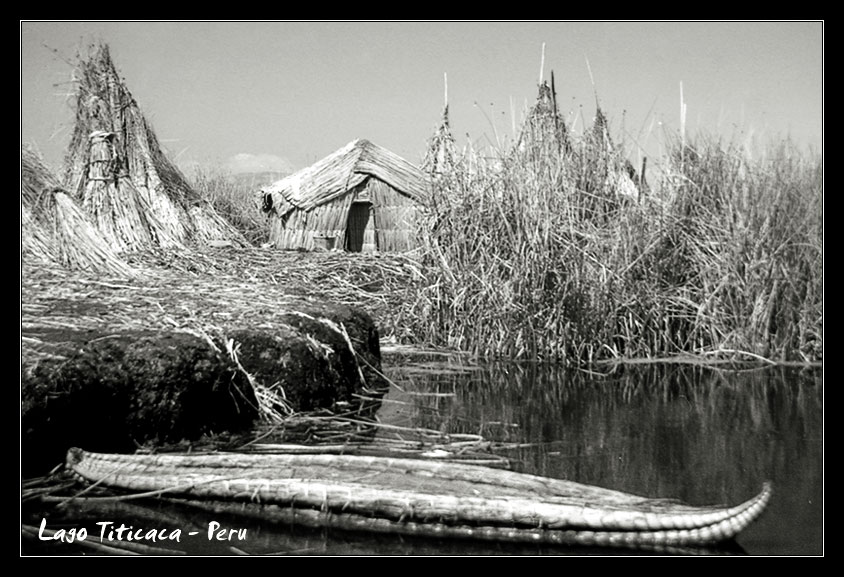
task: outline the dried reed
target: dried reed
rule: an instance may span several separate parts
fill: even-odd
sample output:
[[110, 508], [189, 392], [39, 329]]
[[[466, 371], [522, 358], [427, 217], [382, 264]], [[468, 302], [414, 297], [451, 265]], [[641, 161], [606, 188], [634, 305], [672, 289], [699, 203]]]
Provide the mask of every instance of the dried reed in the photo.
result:
[[21, 153], [21, 201], [22, 249], [27, 257], [32, 257], [36, 262], [47, 263], [56, 262], [71, 269], [102, 272], [130, 277], [135, 273], [110, 247], [82, 209], [58, 186], [58, 182], [37, 154], [31, 149], [24, 147]]
[[[820, 162], [785, 145], [754, 161], [736, 147], [701, 138], [672, 143], [655, 190], [630, 192], [645, 181], [624, 160], [623, 150], [610, 140], [605, 117], [600, 111], [593, 129], [578, 138], [557, 128], [551, 115], [531, 115], [516, 148], [469, 154], [435, 181], [430, 210], [422, 222], [420, 272], [396, 317], [410, 339], [485, 356], [551, 360], [585, 365], [603, 359], [653, 358], [684, 354], [735, 354], [735, 350], [767, 360], [808, 362], [822, 360], [822, 171]], [[551, 136], [567, 133], [568, 149]]]
[[65, 159], [64, 180], [69, 189], [83, 201], [83, 205], [96, 213], [98, 222], [108, 229], [109, 235], [131, 248], [152, 244], [163, 248], [177, 248], [190, 243], [204, 244], [210, 241], [226, 241], [239, 245], [247, 244], [241, 234], [216, 214], [213, 208], [190, 185], [180, 171], [165, 154], [150, 125], [142, 114], [139, 106], [118, 74], [106, 45], [98, 44], [91, 47], [88, 55], [80, 58], [75, 74], [76, 86], [76, 120], [68, 152]]

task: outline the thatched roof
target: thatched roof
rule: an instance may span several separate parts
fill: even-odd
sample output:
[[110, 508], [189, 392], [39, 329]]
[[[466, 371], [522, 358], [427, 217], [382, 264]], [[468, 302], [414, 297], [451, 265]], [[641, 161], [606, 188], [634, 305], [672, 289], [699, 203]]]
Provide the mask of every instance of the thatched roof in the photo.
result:
[[362, 138], [353, 141], [314, 164], [261, 189], [265, 209], [274, 211], [282, 217], [294, 209], [308, 211], [341, 197], [371, 177], [377, 178], [402, 194], [419, 202], [424, 202], [428, 195], [428, 178], [419, 168], [388, 150]]
[[[138, 191], [150, 216], [146, 221], [158, 223], [157, 230], [149, 230], [147, 236], [160, 246], [176, 245], [192, 241], [231, 240], [245, 245], [241, 235], [214, 211], [212, 207], [195, 191], [178, 168], [169, 160], [137, 103], [118, 74], [106, 44], [91, 46], [88, 58], [81, 58], [75, 73], [76, 89], [76, 119], [70, 145], [65, 158], [64, 183], [70, 193], [89, 207], [90, 202], [83, 202], [91, 190], [91, 179], [100, 179], [126, 188], [130, 184]], [[101, 142], [100, 135], [109, 135], [110, 157], [108, 164], [94, 151]], [[111, 217], [119, 220], [121, 211], [117, 206]], [[92, 165], [98, 162], [102, 165], [92, 175]]]

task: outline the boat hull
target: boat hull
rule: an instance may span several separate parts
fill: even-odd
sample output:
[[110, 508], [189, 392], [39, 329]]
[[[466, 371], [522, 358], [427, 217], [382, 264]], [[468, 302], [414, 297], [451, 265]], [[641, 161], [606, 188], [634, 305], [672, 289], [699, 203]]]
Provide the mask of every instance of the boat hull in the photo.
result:
[[578, 483], [477, 466], [437, 461], [344, 455], [284, 454], [122, 455], [93, 453], [71, 448], [66, 467], [81, 478], [116, 489], [174, 497], [209, 509], [306, 526], [443, 538], [466, 538], [494, 541], [639, 548], [711, 546], [732, 539], [763, 513], [772, 495], [771, 482], [764, 483], [761, 493], [736, 506], [693, 506], [670, 500], [649, 498]]

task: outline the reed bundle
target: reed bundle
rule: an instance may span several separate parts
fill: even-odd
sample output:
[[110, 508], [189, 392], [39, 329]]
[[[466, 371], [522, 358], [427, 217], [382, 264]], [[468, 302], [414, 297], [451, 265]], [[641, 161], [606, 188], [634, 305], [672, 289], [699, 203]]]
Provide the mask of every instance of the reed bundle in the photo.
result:
[[56, 258], [50, 235], [39, 224], [34, 221], [29, 207], [21, 204], [21, 258], [44, 264], [56, 264]]
[[[486, 525], [452, 525], [442, 522], [419, 522], [381, 518], [366, 514], [288, 507], [271, 504], [261, 505], [220, 501], [181, 500], [169, 499], [174, 506], [184, 505], [216, 515], [229, 515], [233, 518], [253, 519], [272, 523], [282, 527], [296, 526], [323, 529], [371, 533], [383, 536], [397, 536], [402, 539], [418, 537], [439, 540], [458, 539], [460, 544], [459, 554], [465, 555], [471, 541], [496, 543], [499, 548], [488, 554], [500, 556], [502, 544], [539, 544], [570, 547], [614, 547], [667, 554], [692, 555], [725, 554], [718, 548], [709, 549], [695, 542], [708, 532], [699, 531], [695, 539], [676, 531], [633, 532], [629, 531], [601, 532], [590, 530], [564, 530]], [[694, 545], [685, 546], [677, 544], [695, 541]]]
[[106, 44], [91, 46], [88, 56], [81, 59], [74, 75], [77, 83], [75, 125], [65, 163], [64, 180], [69, 190], [96, 214], [98, 223], [106, 227], [109, 236], [119, 240], [126, 249], [149, 245], [176, 249], [188, 243], [205, 243], [211, 240], [228, 241], [239, 245], [246, 244], [242, 235], [216, 213], [211, 205], [194, 190], [180, 171], [168, 158], [139, 106], [118, 74]]
[[36, 261], [49, 263], [56, 262], [71, 269], [108, 273], [129, 277], [135, 273], [113, 250], [90, 220], [87, 215], [65, 192], [37, 154], [31, 149], [24, 147], [21, 153], [21, 222], [22, 248], [28, 256], [34, 257]]
[[429, 174], [435, 176], [439, 174], [453, 166], [458, 156], [455, 141], [451, 132], [448, 115], [448, 105], [446, 104], [443, 110], [441, 122], [437, 127], [434, 134], [429, 141], [425, 156], [421, 165], [422, 170]]
[[110, 250], [97, 230], [88, 220], [86, 215], [74, 202], [71, 198], [62, 192], [56, 192], [48, 198], [48, 210], [55, 212], [54, 230], [60, 263], [70, 268], [76, 268], [98, 270], [109, 270], [130, 278], [134, 272]]
[[33, 212], [40, 200], [43, 191], [50, 189], [61, 189], [58, 180], [46, 166], [36, 151], [28, 146], [21, 146], [21, 242], [22, 260], [31, 260], [45, 264], [57, 262], [53, 237], [44, 225], [43, 219], [39, 219]]
[[114, 134], [107, 132], [95, 132], [90, 135], [90, 151], [89, 166], [85, 188], [82, 198], [82, 205], [111, 246], [120, 251], [135, 251], [151, 247], [156, 238], [167, 238], [164, 227], [155, 220], [154, 213], [150, 210], [145, 197], [140, 194], [126, 174], [120, 174], [120, 167], [115, 165], [115, 156], [113, 144]]
[[564, 121], [559, 112], [556, 97], [556, 92], [552, 82], [551, 86], [546, 82], [540, 82], [537, 100], [530, 109], [523, 123], [516, 143], [515, 150], [528, 156], [541, 155], [551, 149], [557, 153], [569, 151], [570, 146], [568, 132]]

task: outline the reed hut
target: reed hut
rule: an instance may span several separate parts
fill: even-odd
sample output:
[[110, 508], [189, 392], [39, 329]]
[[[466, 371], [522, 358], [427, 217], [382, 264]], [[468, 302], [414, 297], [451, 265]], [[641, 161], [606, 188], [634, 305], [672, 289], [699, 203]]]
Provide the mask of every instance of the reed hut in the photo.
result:
[[428, 195], [428, 179], [422, 170], [395, 154], [364, 139], [357, 139], [314, 164], [261, 189], [262, 206], [270, 221], [269, 241], [281, 249], [340, 249], [353, 252], [404, 251], [416, 247], [416, 220]]
[[132, 268], [114, 252], [84, 211], [67, 193], [60, 185], [58, 178], [54, 176], [35, 152], [27, 147], [21, 148], [21, 260], [43, 264], [59, 264], [69, 269], [109, 273], [121, 276], [134, 276]]
[[63, 177], [65, 186], [94, 219], [112, 245], [119, 250], [131, 250], [145, 246], [178, 247], [191, 243], [203, 244], [214, 241], [228, 241], [242, 245], [247, 244], [244, 238], [229, 224], [195, 191], [181, 172], [167, 157], [139, 106], [118, 74], [106, 44], [98, 44], [91, 47], [87, 58], [81, 58], [75, 72], [76, 91], [75, 98], [76, 120], [65, 162]]

